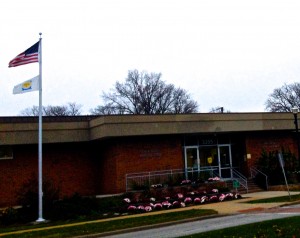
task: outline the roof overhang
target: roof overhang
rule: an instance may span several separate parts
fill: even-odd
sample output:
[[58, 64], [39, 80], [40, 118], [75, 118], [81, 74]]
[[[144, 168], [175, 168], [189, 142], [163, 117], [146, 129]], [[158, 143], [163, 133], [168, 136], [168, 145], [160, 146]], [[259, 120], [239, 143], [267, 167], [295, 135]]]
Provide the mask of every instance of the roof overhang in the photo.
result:
[[[182, 134], [234, 132], [285, 130], [295, 130], [293, 113], [198, 113], [196, 114], [181, 114], [159, 115], [111, 115], [95, 117], [96, 116], [60, 117], [46, 117], [43, 121], [43, 143], [81, 142], [108, 138], [113, 137], [137, 136], [156, 135], [171, 135]], [[0, 120], [0, 144], [31, 144], [38, 143], [38, 121], [36, 117], [2, 117]]]

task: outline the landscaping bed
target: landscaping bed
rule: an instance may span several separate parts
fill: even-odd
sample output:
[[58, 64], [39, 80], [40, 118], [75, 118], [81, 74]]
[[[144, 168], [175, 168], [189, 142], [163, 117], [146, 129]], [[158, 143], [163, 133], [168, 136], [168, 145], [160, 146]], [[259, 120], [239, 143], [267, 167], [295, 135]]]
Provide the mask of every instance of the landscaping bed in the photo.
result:
[[170, 187], [160, 184], [151, 185], [150, 189], [142, 191], [136, 191], [125, 194], [123, 201], [125, 209], [127, 209], [127, 212], [134, 213], [150, 212], [152, 211], [166, 209], [179, 208], [183, 207], [203, 204], [208, 203], [222, 202], [227, 200], [240, 199], [241, 195], [236, 192], [230, 192], [226, 185], [226, 183], [215, 178], [215, 180], [209, 180], [204, 183], [194, 183], [189, 180], [183, 180], [180, 186], [174, 186]]

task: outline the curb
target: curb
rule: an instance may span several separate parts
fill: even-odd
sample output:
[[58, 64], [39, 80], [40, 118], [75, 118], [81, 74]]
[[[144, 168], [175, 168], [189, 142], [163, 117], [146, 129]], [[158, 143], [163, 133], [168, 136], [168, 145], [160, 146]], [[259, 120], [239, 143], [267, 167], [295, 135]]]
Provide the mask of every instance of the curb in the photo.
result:
[[78, 236], [73, 237], [76, 238], [87, 238], [102, 237], [114, 235], [118, 235], [119, 234], [132, 232], [144, 230], [148, 229], [164, 227], [166, 226], [179, 224], [188, 222], [197, 221], [215, 218], [218, 217], [222, 217], [236, 215], [238, 214], [230, 214], [226, 215], [214, 214], [216, 215], [211, 215], [200, 217], [185, 219], [176, 221], [160, 223], [158, 224], [148, 225], [137, 227], [130, 228], [117, 230], [115, 231], [111, 231], [94, 234], [90, 234]]

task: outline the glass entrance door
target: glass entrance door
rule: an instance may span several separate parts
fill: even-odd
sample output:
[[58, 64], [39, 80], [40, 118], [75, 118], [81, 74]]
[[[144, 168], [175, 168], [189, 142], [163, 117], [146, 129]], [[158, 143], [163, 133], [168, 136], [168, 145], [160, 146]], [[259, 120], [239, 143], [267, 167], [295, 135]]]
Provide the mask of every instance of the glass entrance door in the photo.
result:
[[219, 173], [221, 178], [232, 178], [232, 163], [231, 150], [230, 145], [219, 145], [218, 148], [219, 169]]
[[202, 171], [210, 171], [211, 176], [216, 176], [217, 173], [220, 178], [226, 179], [227, 178], [232, 178], [232, 163], [231, 146], [228, 144], [220, 144], [222, 145], [210, 146], [186, 146], [184, 150], [185, 158], [185, 177], [188, 178], [190, 173], [192, 176], [195, 172], [198, 174]]
[[194, 176], [194, 172], [196, 172], [196, 174], [198, 174], [200, 169], [199, 152], [198, 146], [187, 146], [189, 147], [185, 147], [185, 178], [188, 179], [189, 179], [190, 176]]

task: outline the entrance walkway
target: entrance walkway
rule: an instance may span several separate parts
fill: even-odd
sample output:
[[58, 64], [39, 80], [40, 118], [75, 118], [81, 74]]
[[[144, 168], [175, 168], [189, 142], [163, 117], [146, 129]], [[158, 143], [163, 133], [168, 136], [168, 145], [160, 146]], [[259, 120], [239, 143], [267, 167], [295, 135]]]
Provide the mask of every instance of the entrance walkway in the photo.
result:
[[[223, 202], [206, 204], [205, 205], [201, 205], [201, 208], [209, 209], [213, 209], [217, 211], [219, 215], [225, 215], [241, 213], [255, 212], [262, 211], [266, 212], [265, 211], [271, 208], [277, 208], [281, 206], [290, 203], [258, 203], [254, 204], [246, 203], [249, 201], [261, 199], [271, 198], [275, 197], [288, 196], [288, 192], [284, 191], [265, 191], [263, 192], [259, 192], [244, 194], [242, 195], [242, 199]], [[300, 192], [290, 192], [291, 195], [300, 194]]]

